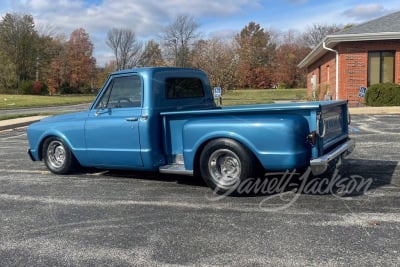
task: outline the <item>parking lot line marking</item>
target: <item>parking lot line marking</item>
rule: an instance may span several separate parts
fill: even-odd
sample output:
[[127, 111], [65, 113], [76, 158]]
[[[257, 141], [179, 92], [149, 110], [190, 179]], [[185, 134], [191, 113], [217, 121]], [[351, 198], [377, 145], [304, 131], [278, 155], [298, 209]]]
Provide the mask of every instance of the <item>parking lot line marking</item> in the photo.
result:
[[26, 136], [26, 133], [22, 134], [6, 137], [2, 138], [4, 140], [14, 139], [22, 136]]
[[45, 174], [49, 174], [50, 172], [51, 171], [37, 170], [20, 170], [4, 169], [0, 169], [0, 172], [11, 173], [32, 173]]
[[[247, 207], [235, 207], [230, 204], [217, 203], [219, 205], [211, 205], [209, 202], [205, 204], [203, 203], [189, 203], [163, 200], [159, 201], [155, 200], [151, 201], [139, 200], [124, 200], [96, 199], [88, 200], [65, 198], [42, 197], [36, 196], [29, 196], [5, 194], [0, 194], [0, 200], [6, 200], [28, 202], [39, 202], [44, 204], [59, 205], [89, 206], [105, 207], [122, 206], [120, 205], [133, 206], [148, 206], [168, 208], [184, 208], [198, 210], [203, 210], [207, 209], [214, 210], [225, 210], [243, 212], [251, 212], [268, 213], [272, 211], [265, 211], [257, 205], [253, 207], [245, 206]], [[292, 214], [292, 211], [285, 210], [281, 213], [288, 213]]]

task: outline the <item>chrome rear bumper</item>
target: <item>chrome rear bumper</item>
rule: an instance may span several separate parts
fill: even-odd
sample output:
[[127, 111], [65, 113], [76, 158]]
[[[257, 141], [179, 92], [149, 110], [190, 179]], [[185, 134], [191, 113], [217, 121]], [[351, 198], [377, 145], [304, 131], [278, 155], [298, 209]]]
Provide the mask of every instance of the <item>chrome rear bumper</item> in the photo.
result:
[[351, 153], [352, 153], [355, 147], [355, 141], [351, 139], [349, 139], [349, 140], [328, 153], [318, 158], [311, 160], [310, 163], [311, 170], [313, 175], [318, 175], [323, 173], [328, 169], [330, 162], [334, 160], [338, 160], [338, 162], [341, 162], [341, 159]]

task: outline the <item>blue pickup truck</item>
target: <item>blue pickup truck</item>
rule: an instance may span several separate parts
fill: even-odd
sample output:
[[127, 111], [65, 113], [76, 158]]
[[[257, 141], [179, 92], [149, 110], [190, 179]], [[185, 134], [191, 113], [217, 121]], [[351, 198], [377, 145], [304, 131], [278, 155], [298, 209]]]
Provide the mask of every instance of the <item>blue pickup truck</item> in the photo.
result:
[[349, 137], [349, 128], [350, 118], [346, 101], [307, 102], [280, 104], [263, 104], [220, 107], [215, 104], [211, 87], [206, 75], [202, 70], [187, 68], [153, 67], [119, 71], [111, 74], [88, 111], [49, 117], [30, 125], [27, 130], [29, 145], [28, 153], [33, 161], [43, 160], [49, 171], [58, 174], [66, 174], [77, 166], [93, 167], [105, 169], [118, 169], [152, 171], [175, 174], [200, 175], [215, 192], [223, 193], [229, 191], [247, 178], [263, 176], [265, 172], [306, 169], [310, 167], [314, 175], [321, 175], [332, 165], [340, 163], [342, 158], [354, 150], [354, 142]]

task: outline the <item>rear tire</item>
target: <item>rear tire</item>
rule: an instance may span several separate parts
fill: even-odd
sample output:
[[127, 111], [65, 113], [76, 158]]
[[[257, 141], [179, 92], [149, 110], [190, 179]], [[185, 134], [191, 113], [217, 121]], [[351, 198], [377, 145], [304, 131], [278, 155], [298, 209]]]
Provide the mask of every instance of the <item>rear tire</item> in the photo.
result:
[[73, 166], [74, 159], [70, 149], [61, 139], [54, 137], [46, 139], [43, 145], [42, 156], [43, 154], [43, 160], [47, 168], [52, 172], [56, 174], [65, 174], [71, 171]]
[[202, 177], [209, 187], [211, 187], [217, 194], [228, 194], [237, 193], [238, 186], [247, 178], [255, 178], [256, 170], [256, 160], [252, 153], [249, 151], [239, 143], [230, 139], [220, 138], [211, 141], [205, 146], [200, 156], [200, 171]]

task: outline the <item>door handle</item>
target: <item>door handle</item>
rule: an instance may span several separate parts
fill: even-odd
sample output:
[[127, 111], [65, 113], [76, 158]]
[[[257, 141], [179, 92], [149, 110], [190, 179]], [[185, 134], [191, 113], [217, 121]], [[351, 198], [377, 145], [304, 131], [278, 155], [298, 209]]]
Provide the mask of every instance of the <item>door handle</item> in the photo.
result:
[[131, 118], [126, 118], [126, 121], [138, 121], [138, 117], [129, 117]]

